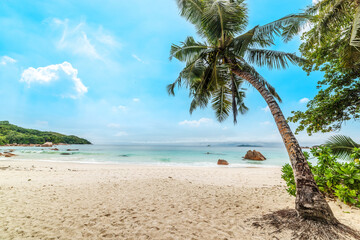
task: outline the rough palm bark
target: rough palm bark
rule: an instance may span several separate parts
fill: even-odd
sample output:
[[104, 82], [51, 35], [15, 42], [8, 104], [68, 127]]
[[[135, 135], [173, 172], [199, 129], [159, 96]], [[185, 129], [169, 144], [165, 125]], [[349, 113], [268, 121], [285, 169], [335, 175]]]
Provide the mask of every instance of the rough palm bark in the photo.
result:
[[335, 218], [331, 209], [319, 190], [309, 166], [300, 146], [290, 128], [277, 102], [267, 89], [250, 73], [241, 71], [235, 67], [231, 70], [238, 76], [247, 81], [262, 95], [269, 107], [281, 135], [289, 156], [294, 173], [296, 184], [296, 204], [295, 208], [300, 216], [306, 219], [322, 220], [330, 224], [339, 224], [338, 220]]

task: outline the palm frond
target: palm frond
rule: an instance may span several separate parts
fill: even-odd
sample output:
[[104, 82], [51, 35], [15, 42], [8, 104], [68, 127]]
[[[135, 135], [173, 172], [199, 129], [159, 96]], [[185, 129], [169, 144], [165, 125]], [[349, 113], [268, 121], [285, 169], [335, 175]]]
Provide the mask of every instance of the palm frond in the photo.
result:
[[[189, 111], [191, 115], [195, 109], [196, 110], [198, 108], [206, 108], [210, 99], [211, 99], [211, 96], [210, 92], [198, 93], [197, 93], [194, 91], [193, 91], [191, 95], [193, 98], [192, 102], [191, 102]], [[199, 83], [194, 83], [192, 87], [195, 89], [193, 90], [197, 89], [199, 87], [195, 86]]]
[[230, 51], [231, 49], [233, 53], [238, 56], [243, 56], [245, 52], [248, 47], [254, 40], [255, 32], [258, 26], [255, 27], [247, 32], [237, 37], [232, 39], [232, 41], [229, 45]]
[[230, 72], [231, 80], [231, 84], [232, 100], [233, 120], [234, 124], [238, 123], [237, 122], [237, 117], [238, 113], [243, 114], [245, 114], [248, 110], [244, 102], [245, 94], [245, 89], [242, 89], [241, 86], [243, 84], [243, 80], [239, 78], [234, 74]]
[[187, 37], [186, 40], [179, 45], [172, 44], [170, 51], [170, 60], [172, 60], [172, 58], [175, 58], [179, 60], [179, 61], [186, 62], [194, 60], [194, 58], [197, 58], [200, 54], [205, 52], [207, 50], [211, 48], [204, 43], [196, 42], [193, 37]]
[[204, 7], [204, 1], [200, 0], [177, 0], [177, 4], [179, 9], [180, 9], [180, 15], [186, 18], [187, 20], [196, 25], [200, 25]]
[[354, 140], [347, 136], [341, 135], [334, 135], [327, 141], [325, 145], [329, 147], [332, 151], [333, 154], [341, 158], [348, 159], [349, 159], [353, 149], [356, 147], [360, 147], [360, 144], [356, 143]]
[[176, 86], [181, 87], [181, 77], [179, 77], [175, 80], [176, 81], [170, 84], [168, 84], [166, 88], [169, 95], [175, 96], [175, 88]]
[[271, 69], [275, 68], [279, 69], [283, 68], [284, 69], [288, 67], [288, 62], [291, 62], [293, 64], [299, 65], [305, 61], [305, 60], [299, 57], [294, 54], [278, 51], [263, 49], [254, 49], [248, 48], [246, 52], [246, 56], [248, 61], [261, 67], [265, 66]]
[[231, 86], [232, 102], [233, 119], [234, 124], [238, 123], [237, 122], [237, 117], [238, 113], [236, 97], [238, 93], [237, 90], [237, 88], [235, 80], [235, 74], [231, 73], [230, 72], [231, 76]]
[[216, 117], [219, 122], [222, 122], [228, 117], [231, 110], [231, 105], [232, 107], [231, 100], [231, 90], [226, 86], [224, 85], [220, 87], [214, 92], [214, 96], [212, 100], [212, 107], [215, 111]]
[[335, 1], [333, 0], [322, 0], [306, 8], [305, 13], [310, 15], [314, 15], [321, 11], [327, 7], [332, 3]]
[[[259, 26], [256, 33], [257, 35], [261, 35], [269, 39], [273, 39], [275, 36], [279, 36], [282, 35], [284, 40], [287, 41], [291, 40], [291, 39], [294, 35], [295, 30], [298, 30], [303, 23], [307, 21], [310, 16], [310, 15], [300, 13], [302, 14], [293, 14], [289, 15], [277, 20], [262, 26]], [[284, 31], [282, 34], [282, 30]]]
[[332, 26], [337, 27], [341, 25], [343, 19], [349, 17], [349, 13], [347, 12], [347, 8], [349, 4], [348, 0], [339, 0], [334, 3], [336, 4], [329, 4], [328, 6], [329, 10], [328, 11], [327, 10], [325, 15], [320, 18], [319, 26], [318, 26], [321, 30], [323, 32], [328, 31], [330, 30]]
[[199, 79], [203, 76], [205, 71], [208, 66], [205, 60], [200, 57], [199, 58], [194, 60], [193, 62], [187, 63], [186, 67], [181, 71], [178, 77], [173, 83], [168, 85], [167, 87], [167, 91], [169, 95], [175, 95], [175, 87], [177, 86], [180, 88], [184, 83], [186, 88], [190, 88], [193, 82]]
[[352, 31], [351, 35], [350, 44], [351, 46], [360, 47], [360, 5], [357, 9], [354, 19], [354, 21], [352, 27]]
[[286, 43], [292, 40], [294, 37], [295, 36], [300, 34], [310, 22], [313, 17], [313, 16], [306, 14], [296, 14], [296, 17], [291, 18], [291, 21], [289, 21], [283, 25], [281, 35], [284, 42]]
[[215, 0], [211, 1], [206, 1], [203, 13], [202, 22], [202, 28], [200, 33], [204, 33], [203, 35], [211, 42], [215, 42], [220, 40], [223, 45], [226, 37], [232, 36], [236, 33], [245, 29], [247, 22], [247, 11], [245, 5], [241, 1], [233, 2], [221, 0]]

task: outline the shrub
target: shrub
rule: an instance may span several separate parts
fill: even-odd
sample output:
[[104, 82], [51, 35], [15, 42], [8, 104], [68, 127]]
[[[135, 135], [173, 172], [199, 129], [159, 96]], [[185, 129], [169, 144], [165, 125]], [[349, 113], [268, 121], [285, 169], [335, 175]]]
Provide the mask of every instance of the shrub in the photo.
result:
[[[313, 165], [309, 162], [310, 167], [320, 191], [326, 196], [333, 198], [337, 198], [345, 203], [349, 205], [353, 205], [360, 208], [360, 165], [358, 161], [360, 154], [360, 149], [354, 149], [352, 156], [355, 160], [351, 162], [342, 163], [338, 162], [336, 157], [331, 154], [330, 148], [326, 147], [319, 147], [311, 150], [311, 154], [317, 159], [317, 164]], [[289, 164], [287, 164], [282, 167], [282, 177], [285, 181], [287, 185], [287, 192], [291, 195], [296, 196], [296, 185], [293, 174], [293, 170]], [[304, 153], [306, 158], [309, 159], [309, 153]]]

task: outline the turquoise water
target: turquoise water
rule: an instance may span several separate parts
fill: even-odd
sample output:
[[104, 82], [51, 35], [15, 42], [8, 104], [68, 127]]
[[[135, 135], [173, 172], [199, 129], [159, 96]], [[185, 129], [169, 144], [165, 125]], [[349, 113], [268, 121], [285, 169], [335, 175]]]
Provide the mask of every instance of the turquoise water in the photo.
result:
[[[217, 159], [225, 159], [230, 163], [229, 167], [234, 167], [257, 166], [261, 167], [272, 166], [281, 166], [290, 161], [285, 148], [275, 147], [254, 147], [204, 146], [130, 146], [108, 145], [68, 145], [66, 146], [56, 146], [60, 151], [53, 151], [49, 148], [29, 147], [0, 147], [0, 152], [9, 149], [15, 149], [15, 152], [18, 156], [12, 159], [70, 162], [88, 163], [129, 164], [153, 165], [176, 166], [217, 166]], [[260, 151], [268, 160], [260, 162], [256, 161], [244, 160], [243, 157], [249, 149]], [[79, 149], [75, 151], [67, 151], [67, 149]], [[1, 160], [6, 160], [2, 156]]]

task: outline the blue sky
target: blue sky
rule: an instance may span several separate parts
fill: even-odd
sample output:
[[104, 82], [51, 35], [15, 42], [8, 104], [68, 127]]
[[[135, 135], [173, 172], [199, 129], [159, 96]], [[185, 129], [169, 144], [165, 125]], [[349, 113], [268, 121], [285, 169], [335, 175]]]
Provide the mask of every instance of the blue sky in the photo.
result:
[[[104, 0], [47, 0], [2, 0], [0, 5], [0, 94], [3, 103], [0, 108], [1, 120], [8, 120], [13, 123], [24, 127], [55, 131], [82, 136], [96, 143], [150, 143], [236, 141], [243, 142], [282, 142], [277, 129], [264, 101], [255, 90], [248, 88], [246, 103], [250, 110], [246, 115], [240, 117], [236, 126], [230, 119], [223, 123], [217, 123], [212, 109], [198, 110], [191, 116], [188, 111], [190, 100], [185, 89], [177, 91], [176, 97], [167, 96], [166, 85], [174, 81], [183, 65], [175, 60], [169, 61], [169, 50], [172, 43], [178, 43], [188, 36], [196, 36], [193, 26], [180, 17], [174, 0]], [[292, 110], [305, 109], [307, 99], [311, 99], [316, 93], [316, 82], [321, 79], [321, 73], [314, 73], [308, 76], [300, 68], [291, 66], [288, 70], [278, 71], [260, 70], [264, 77], [275, 86], [283, 101], [281, 107], [287, 117]], [[249, 28], [259, 24], [264, 24], [304, 8], [312, 0], [248, 0], [250, 20]], [[302, 144], [323, 142], [330, 134], [316, 134], [310, 138], [304, 133], [297, 135]], [[280, 43], [274, 48], [296, 53], [301, 40], [296, 39], [287, 44]], [[349, 121], [340, 133], [356, 137], [360, 132], [355, 123]]]

